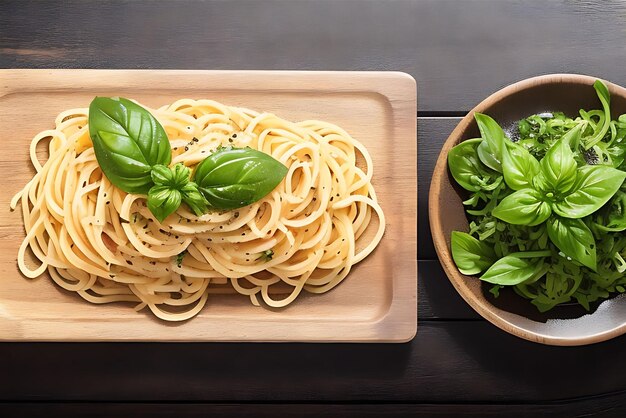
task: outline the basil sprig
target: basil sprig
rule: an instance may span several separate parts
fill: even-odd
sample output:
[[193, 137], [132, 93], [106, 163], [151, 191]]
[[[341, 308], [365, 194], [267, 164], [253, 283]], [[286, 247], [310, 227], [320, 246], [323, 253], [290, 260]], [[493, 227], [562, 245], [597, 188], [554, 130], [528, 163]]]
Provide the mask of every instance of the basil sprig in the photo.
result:
[[[507, 144], [504, 150], [508, 164], [503, 164], [504, 180], [511, 189], [517, 190], [500, 201], [493, 211], [493, 216], [510, 224], [533, 226], [541, 224], [550, 219], [547, 230], [551, 241], [566, 255], [595, 271], [597, 267], [594, 237], [590, 229], [582, 222], [571, 222], [592, 214], [607, 203], [623, 184], [626, 177], [626, 172], [605, 165], [585, 165], [578, 167], [570, 143], [579, 143], [581, 138], [581, 125], [577, 125], [554, 143], [540, 162], [522, 147], [514, 143]], [[511, 153], [508, 148], [517, 150]]]
[[147, 203], [148, 207], [158, 220], [161, 222], [172, 213], [184, 202], [192, 209], [197, 216], [201, 216], [207, 209], [206, 203], [198, 190], [197, 185], [189, 180], [191, 170], [180, 163], [171, 168], [161, 165], [154, 166], [152, 172], [152, 178], [155, 185], [149, 190]]
[[182, 164], [168, 167], [171, 161], [171, 145], [164, 129], [149, 111], [124, 98], [96, 97], [89, 106], [89, 129], [97, 160], [103, 172], [113, 185], [128, 193], [147, 195], [148, 208], [160, 222], [179, 208], [183, 202], [199, 217], [210, 208], [224, 210], [240, 208], [260, 200], [274, 189], [286, 176], [287, 168], [281, 163], [265, 153], [250, 148], [240, 149], [230, 147], [220, 148], [198, 165], [194, 173], [195, 182], [190, 180], [191, 170]]

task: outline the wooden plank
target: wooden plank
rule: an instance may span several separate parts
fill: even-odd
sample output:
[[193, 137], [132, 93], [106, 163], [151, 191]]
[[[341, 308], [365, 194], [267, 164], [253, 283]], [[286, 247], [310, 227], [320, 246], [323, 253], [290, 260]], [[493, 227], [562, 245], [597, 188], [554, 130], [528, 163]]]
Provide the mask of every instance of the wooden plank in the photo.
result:
[[440, 153], [442, 146], [454, 128], [460, 121], [461, 117], [418, 117], [418, 142], [419, 146], [418, 159], [418, 256], [419, 260], [436, 260], [437, 258], [432, 239], [430, 229], [428, 212], [428, 206], [430, 183], [436, 161]]
[[[15, 257], [24, 235], [20, 212], [0, 211], [0, 228], [4, 237], [0, 246], [0, 270], [5, 274], [0, 293], [2, 316], [0, 322], [0, 340], [90, 341], [114, 340], [206, 341], [369, 341], [402, 342], [412, 338], [416, 331], [416, 249], [417, 197], [414, 191], [417, 186], [416, 152], [415, 81], [407, 74], [388, 72], [251, 72], [91, 70], [1, 70], [0, 75], [9, 84], [0, 86], [0, 136], [6, 139], [7, 152], [0, 155], [0, 166], [12, 173], [11, 183], [0, 191], [0, 206], [7, 208], [13, 195], [33, 177], [28, 150], [29, 141], [35, 133], [51, 127], [57, 114], [64, 110], [86, 107], [95, 95], [117, 95], [133, 98], [153, 108], [187, 97], [210, 98], [226, 104], [275, 113], [289, 120], [317, 119], [331, 121], [341, 126], [361, 141], [371, 153], [376, 177], [372, 180], [386, 217], [385, 236], [375, 251], [351, 270], [350, 277], [330, 292], [320, 296], [303, 294], [296, 304], [282, 311], [254, 307], [246, 297], [214, 296], [198, 316], [179, 327], [156, 319], [149, 313], [139, 313], [121, 304], [90, 305], [71, 292], [61, 292], [49, 279], [25, 280], [16, 269]], [[30, 122], [14, 124], [16, 120]]]
[[597, 0], [574, 2], [505, 1], [479, 0], [468, 2], [450, 0], [340, 1], [291, 2], [286, 0], [253, 1], [249, 0], [219, 1], [153, 2], [149, 0], [108, 2], [5, 0], [0, 5], [0, 68], [152, 68], [197, 69], [398, 70], [411, 73], [420, 84], [419, 110], [425, 112], [466, 111], [492, 92], [515, 81], [539, 74], [568, 72], [585, 73], [626, 85], [626, 49], [620, 47], [623, 43], [623, 16], [626, 11], [626, 3]]
[[434, 320], [483, 320], [481, 316], [468, 305], [461, 297], [453, 286], [443, 270], [441, 265], [438, 260], [419, 260], [418, 265], [418, 317], [420, 322]]
[[485, 322], [460, 321], [432, 322], [421, 323], [418, 337], [408, 344], [251, 344], [201, 343], [188, 344], [160, 343], [0, 343], [0, 369], [2, 373], [0, 401], [87, 401], [186, 402], [341, 402], [480, 403], [486, 404], [566, 401], [625, 392], [626, 362], [620, 361], [626, 336], [592, 346], [564, 348], [535, 344], [512, 336]]
[[208, 404], [110, 403], [13, 403], [0, 405], [0, 413], [4, 416], [37, 416], [92, 417], [131, 416], [136, 418], [147, 417], [195, 417], [218, 416], [266, 418], [297, 416], [303, 417], [403, 417], [415, 415], [424, 416], [466, 416], [524, 418], [529, 416], [548, 417], [588, 417], [620, 417], [626, 413], [626, 394], [619, 394], [570, 402], [559, 402], [544, 404], [411, 404], [404, 403], [400, 404], [275, 404], [258, 403], [246, 404]]

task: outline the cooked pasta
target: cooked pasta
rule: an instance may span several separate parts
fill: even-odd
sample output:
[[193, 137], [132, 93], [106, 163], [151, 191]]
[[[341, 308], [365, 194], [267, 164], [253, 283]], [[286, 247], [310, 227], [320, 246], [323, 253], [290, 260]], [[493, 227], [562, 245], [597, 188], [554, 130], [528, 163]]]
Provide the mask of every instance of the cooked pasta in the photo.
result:
[[[146, 196], [126, 193], [111, 184], [98, 165], [88, 128], [88, 109], [70, 109], [57, 116], [55, 129], [39, 132], [30, 143], [30, 158], [37, 174], [12, 200], [11, 208], [21, 205], [26, 233], [17, 256], [19, 270], [30, 279], [48, 272], [55, 283], [93, 303], [134, 302], [136, 311], [148, 307], [158, 318], [170, 321], [186, 320], [199, 313], [209, 297], [216, 297], [228, 287], [248, 297], [253, 304], [279, 308], [290, 304], [301, 292], [323, 293], [337, 286], [349, 273], [352, 267], [371, 253], [382, 238], [385, 227], [384, 216], [371, 183], [373, 162], [365, 147], [339, 127], [327, 122], [312, 120], [293, 123], [273, 115], [224, 105], [214, 101], [184, 99], [164, 107], [150, 110], [166, 131], [172, 150], [172, 164], [181, 163], [192, 168], [220, 146], [250, 147], [270, 155], [288, 168], [287, 176], [272, 192], [257, 202], [239, 209], [196, 215], [183, 205], [161, 223], [147, 208]], [[49, 140], [47, 160], [40, 162], [37, 155], [37, 146]], [[362, 239], [368, 227], [375, 230]]]

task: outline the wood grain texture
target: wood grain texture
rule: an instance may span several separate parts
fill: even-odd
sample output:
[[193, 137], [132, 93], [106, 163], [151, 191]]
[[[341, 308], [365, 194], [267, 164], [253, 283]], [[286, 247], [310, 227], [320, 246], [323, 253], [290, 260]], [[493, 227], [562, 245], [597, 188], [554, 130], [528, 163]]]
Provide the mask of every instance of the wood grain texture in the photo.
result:
[[565, 348], [535, 344], [507, 334], [485, 321], [431, 321], [422, 323], [417, 338], [406, 344], [257, 344], [203, 343], [185, 344], [151, 343], [0, 343], [0, 369], [3, 373], [0, 383], [0, 401], [18, 401], [31, 402], [51, 400], [78, 402], [102, 401], [133, 402], [331, 402], [338, 399], [343, 402], [482, 403], [564, 402], [626, 392], [626, 366], [622, 360], [625, 337], [590, 346]]
[[420, 260], [438, 260], [433, 243], [428, 215], [429, 201], [429, 197], [428, 193], [435, 165], [444, 143], [457, 124], [461, 121], [461, 117], [420, 117], [418, 120], [418, 141], [419, 145], [418, 162], [418, 203], [419, 207], [418, 214], [418, 256]]
[[[0, 270], [4, 275], [0, 295], [0, 340], [57, 340], [266, 341], [372, 341], [403, 342], [412, 338], [416, 331], [417, 225], [416, 110], [414, 79], [403, 73], [261, 72], [49, 70], [0, 70], [0, 119], [0, 137], [5, 138], [6, 152], [0, 155], [0, 167], [13, 173], [3, 181], [0, 194], [0, 229], [1, 233]], [[380, 203], [386, 215], [386, 233], [375, 252], [354, 268], [342, 285], [323, 295], [301, 295], [297, 302], [282, 310], [270, 310], [252, 306], [245, 297], [221, 295], [212, 297], [198, 317], [181, 324], [164, 323], [147, 312], [137, 313], [126, 304], [91, 305], [76, 295], [60, 290], [46, 277], [28, 281], [19, 274], [15, 261], [16, 253], [24, 235], [19, 211], [9, 212], [9, 200], [33, 175], [28, 156], [28, 146], [33, 135], [52, 126], [55, 116], [63, 110], [87, 106], [95, 95], [131, 97], [153, 108], [185, 97], [213, 99], [227, 104], [271, 112], [290, 120], [319, 119], [337, 123], [362, 142], [372, 155], [375, 175], [373, 182]]]
[[418, 265], [418, 316], [420, 323], [427, 321], [450, 320], [483, 320], [481, 316], [475, 311], [462, 298], [455, 289], [448, 278], [438, 260], [419, 260]]
[[564, 417], [622, 417], [626, 411], [626, 394], [620, 393], [614, 395], [571, 402], [558, 402], [539, 404], [414, 404], [407, 403], [393, 404], [362, 403], [358, 404], [338, 404], [334, 403], [316, 404], [278, 404], [256, 403], [240, 404], [160, 403], [70, 403], [64, 404], [43, 402], [39, 403], [13, 403], [0, 405], [0, 415], [12, 417], [38, 416], [91, 417], [131, 416], [135, 418], [150, 417], [197, 417], [216, 416], [265, 418], [284, 417], [400, 417], [414, 416], [441, 417], [490, 417], [525, 418], [531, 416]]
[[0, 68], [156, 68], [185, 69], [397, 70], [412, 74], [418, 81], [420, 112], [467, 111], [489, 94], [510, 83], [532, 76], [549, 73], [570, 72], [590, 74], [623, 84], [626, 80], [626, 49], [622, 48], [626, 3], [618, 1], [588, 0], [584, 1], [404, 0], [383, 1], [325, 0], [310, 1], [268, 0], [203, 1], [105, 0], [91, 2], [75, 1], [4, 0], [0, 5]]

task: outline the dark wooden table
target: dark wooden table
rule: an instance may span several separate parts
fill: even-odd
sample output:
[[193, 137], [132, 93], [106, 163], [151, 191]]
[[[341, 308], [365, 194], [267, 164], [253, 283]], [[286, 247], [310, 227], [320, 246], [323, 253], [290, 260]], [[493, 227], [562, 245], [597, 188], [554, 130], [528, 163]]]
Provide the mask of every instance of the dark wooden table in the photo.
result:
[[0, 416], [59, 413], [72, 416], [196, 416], [233, 414], [240, 416], [403, 416], [414, 412], [428, 415], [527, 416], [626, 416], [626, 337], [586, 347], [564, 348], [538, 345], [512, 337], [483, 320], [464, 303], [448, 281], [437, 260], [430, 236], [427, 213], [430, 176], [440, 147], [460, 118], [484, 97], [507, 84], [530, 76], [558, 72], [588, 73], [626, 86], [626, 3], [613, 1], [311, 1], [83, 1], [0, 1], [0, 68], [163, 68], [192, 69], [398, 70], [412, 74], [418, 82], [419, 254], [419, 330], [416, 338], [408, 344], [338, 344], [0, 343]]

